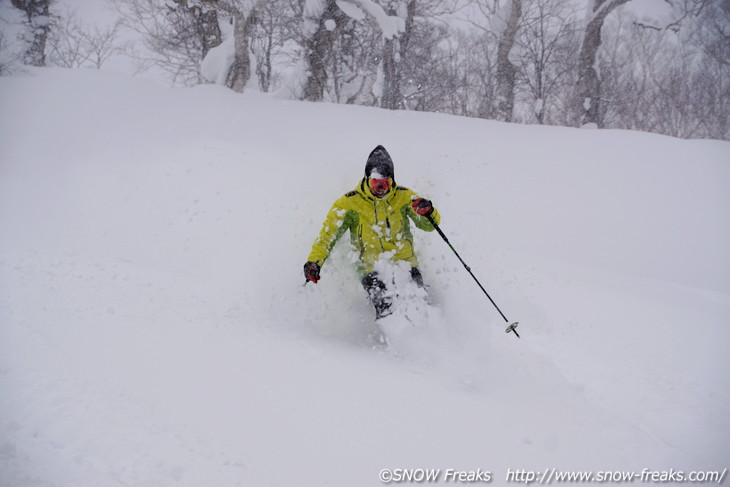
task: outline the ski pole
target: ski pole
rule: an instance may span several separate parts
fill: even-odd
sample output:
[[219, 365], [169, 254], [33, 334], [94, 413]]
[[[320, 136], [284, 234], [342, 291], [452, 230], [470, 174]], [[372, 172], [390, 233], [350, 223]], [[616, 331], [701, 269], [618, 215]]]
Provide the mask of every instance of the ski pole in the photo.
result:
[[510, 324], [510, 322], [498, 306], [473, 273], [471, 269], [464, 261], [450, 242], [439, 226], [430, 215], [425, 215], [427, 219], [457, 257], [483, 292], [505, 321], [509, 325], [505, 331], [507, 333], [513, 332], [519, 339], [520, 337], [516, 330], [518, 322], [514, 322]]

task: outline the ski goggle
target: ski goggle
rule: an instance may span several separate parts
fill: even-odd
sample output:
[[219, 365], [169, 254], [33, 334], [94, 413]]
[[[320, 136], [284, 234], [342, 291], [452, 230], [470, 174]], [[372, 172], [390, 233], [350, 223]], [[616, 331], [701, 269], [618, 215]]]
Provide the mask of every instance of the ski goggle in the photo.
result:
[[388, 191], [392, 184], [392, 178], [385, 178], [383, 179], [369, 179], [368, 183], [370, 188], [372, 192], [378, 194], [382, 194]]

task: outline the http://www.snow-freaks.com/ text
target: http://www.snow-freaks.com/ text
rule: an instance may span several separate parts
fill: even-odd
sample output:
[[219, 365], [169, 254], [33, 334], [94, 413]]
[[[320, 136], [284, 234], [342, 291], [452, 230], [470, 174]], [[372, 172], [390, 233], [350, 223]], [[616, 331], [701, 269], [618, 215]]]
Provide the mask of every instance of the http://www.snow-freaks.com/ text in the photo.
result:
[[[545, 485], [571, 483], [648, 483], [722, 484], [726, 477], [727, 467], [722, 471], [708, 471], [654, 470], [645, 468], [640, 471], [564, 471], [553, 468], [548, 468], [542, 471], [510, 468], [502, 479], [507, 483]], [[428, 483], [467, 484], [492, 483], [496, 478], [492, 471], [483, 469], [472, 470], [408, 468], [388, 468], [380, 470], [379, 479], [382, 484], [400, 484], [409, 483], [424, 484]]]

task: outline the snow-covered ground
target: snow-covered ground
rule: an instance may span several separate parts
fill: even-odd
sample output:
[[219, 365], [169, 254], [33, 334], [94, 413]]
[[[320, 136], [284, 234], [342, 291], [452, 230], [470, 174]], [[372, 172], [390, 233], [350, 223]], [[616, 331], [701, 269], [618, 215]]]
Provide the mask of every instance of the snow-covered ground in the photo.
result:
[[[445, 470], [490, 471], [493, 485], [505, 485], [510, 469], [599, 471], [722, 470], [730, 466], [730, 366], [730, 143], [686, 140], [639, 133], [512, 125], [450, 116], [276, 100], [261, 94], [236, 94], [216, 85], [173, 90], [110, 73], [43, 69], [0, 82], [0, 486], [377, 486], [381, 469], [424, 468]], [[382, 143], [394, 157], [397, 181], [430, 197], [442, 212], [442, 229], [511, 321], [520, 321], [521, 339], [504, 333], [505, 323], [436, 232], [416, 234], [422, 270], [435, 302], [418, 325], [398, 331], [398, 348], [377, 347], [372, 312], [350, 266], [347, 245], [341, 241], [317, 285], [303, 286], [302, 266], [331, 202], [358, 183], [369, 151]]]

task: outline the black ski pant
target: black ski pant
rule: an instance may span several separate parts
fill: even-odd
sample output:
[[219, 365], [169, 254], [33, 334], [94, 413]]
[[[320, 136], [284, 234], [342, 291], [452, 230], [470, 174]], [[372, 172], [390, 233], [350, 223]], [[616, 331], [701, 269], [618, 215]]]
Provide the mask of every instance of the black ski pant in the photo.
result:
[[[376, 312], [376, 319], [382, 318], [391, 314], [393, 310], [391, 309], [392, 303], [392, 297], [387, 295], [387, 287], [385, 283], [378, 278], [378, 272], [372, 272], [363, 277], [362, 284], [366, 291], [370, 300], [374, 307]], [[420, 287], [424, 287], [423, 277], [419, 269], [414, 267], [410, 271], [412, 280]]]

